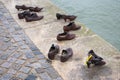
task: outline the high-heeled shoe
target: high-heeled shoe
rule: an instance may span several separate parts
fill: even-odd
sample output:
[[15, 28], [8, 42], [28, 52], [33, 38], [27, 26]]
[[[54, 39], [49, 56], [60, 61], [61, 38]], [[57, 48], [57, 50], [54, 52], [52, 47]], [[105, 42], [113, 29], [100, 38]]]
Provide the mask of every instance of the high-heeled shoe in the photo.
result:
[[39, 12], [44, 8], [34, 7], [30, 7], [29, 10], [35, 12]]
[[24, 5], [19, 6], [21, 5], [16, 5], [15, 7], [17, 10], [21, 10], [19, 9], [24, 10], [26, 10], [30, 8]]
[[64, 19], [66, 23], [67, 20], [71, 21], [75, 20], [77, 16], [71, 15], [65, 15], [58, 13], [56, 13], [56, 16], [58, 20], [63, 19]]

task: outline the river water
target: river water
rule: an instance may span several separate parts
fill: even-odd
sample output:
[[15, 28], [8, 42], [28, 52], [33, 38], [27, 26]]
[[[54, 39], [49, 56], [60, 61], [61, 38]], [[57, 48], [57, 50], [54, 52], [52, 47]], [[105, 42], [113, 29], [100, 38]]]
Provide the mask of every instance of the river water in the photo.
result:
[[63, 10], [67, 13], [69, 14], [73, 14], [77, 16], [77, 21], [79, 21], [84, 24], [94, 32], [100, 36], [105, 40], [111, 44], [115, 47], [120, 50], [120, 0], [52, 0], [53, 3], [57, 6]]

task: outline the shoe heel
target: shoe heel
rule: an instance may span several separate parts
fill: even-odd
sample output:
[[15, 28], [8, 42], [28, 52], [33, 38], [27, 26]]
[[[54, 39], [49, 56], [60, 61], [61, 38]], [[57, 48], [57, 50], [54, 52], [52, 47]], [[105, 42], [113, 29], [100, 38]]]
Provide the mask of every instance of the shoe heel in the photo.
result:
[[56, 13], [57, 20], [60, 20], [61, 18], [63, 16], [58, 13]]

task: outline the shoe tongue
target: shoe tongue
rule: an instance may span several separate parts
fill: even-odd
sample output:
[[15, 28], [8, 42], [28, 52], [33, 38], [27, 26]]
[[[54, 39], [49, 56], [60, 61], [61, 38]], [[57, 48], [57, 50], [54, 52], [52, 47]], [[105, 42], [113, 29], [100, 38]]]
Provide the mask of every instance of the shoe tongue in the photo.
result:
[[31, 17], [37, 17], [37, 16], [34, 12], [33, 14], [32, 12]]
[[66, 26], [71, 27], [72, 24], [73, 26], [74, 22], [72, 22], [70, 23]]
[[53, 49], [55, 49], [55, 47], [53, 43], [51, 47]]
[[63, 54], [67, 54], [67, 51], [65, 50], [63, 50]]

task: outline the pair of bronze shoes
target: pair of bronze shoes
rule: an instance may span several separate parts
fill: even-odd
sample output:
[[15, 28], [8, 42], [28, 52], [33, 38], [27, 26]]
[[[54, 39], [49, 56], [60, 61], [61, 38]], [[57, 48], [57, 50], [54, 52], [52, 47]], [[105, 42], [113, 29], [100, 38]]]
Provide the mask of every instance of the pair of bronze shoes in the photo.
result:
[[71, 40], [75, 38], [76, 37], [75, 34], [71, 34], [67, 31], [72, 31], [77, 30], [81, 28], [81, 26], [76, 25], [75, 22], [70, 22], [69, 24], [63, 27], [64, 33], [61, 33], [57, 35], [57, 40], [60, 41], [67, 40]]
[[17, 5], [14, 7], [18, 10], [27, 10], [35, 12], [39, 12], [44, 8], [34, 7], [28, 7], [24, 5]]
[[[56, 55], [60, 52], [60, 47], [57, 45], [52, 44], [51, 48], [49, 49], [48, 56], [49, 59], [54, 60]], [[72, 58], [73, 52], [71, 48], [66, 48], [68, 49], [62, 50], [62, 53], [60, 59], [61, 62], [66, 62], [71, 56]]]
[[[57, 40], [60, 41], [67, 40], [71, 40], [75, 38], [76, 37], [75, 34], [70, 34], [69, 31], [72, 31], [77, 30], [81, 28], [81, 26], [76, 25], [75, 22], [70, 22], [69, 24], [63, 27], [64, 32], [57, 35]], [[71, 21], [75, 20], [77, 16], [71, 15], [66, 15], [58, 13], [56, 13], [56, 16], [58, 20], [63, 19], [64, 19], [66, 23], [67, 20]]]
[[86, 63], [88, 68], [90, 68], [90, 65], [93, 64], [96, 66], [102, 66], [106, 64], [106, 63], [103, 59], [103, 58], [99, 56], [92, 50], [91, 49], [88, 53], [88, 57]]
[[18, 13], [18, 18], [20, 19], [24, 19], [25, 17], [26, 22], [27, 22], [35, 21], [43, 19], [44, 16], [39, 16], [35, 13], [30, 13], [30, 11], [25, 11], [21, 13]]
[[66, 15], [58, 13], [56, 13], [56, 16], [58, 20], [63, 19], [64, 19], [66, 23], [67, 20], [71, 21], [75, 20], [77, 16], [71, 15]]

